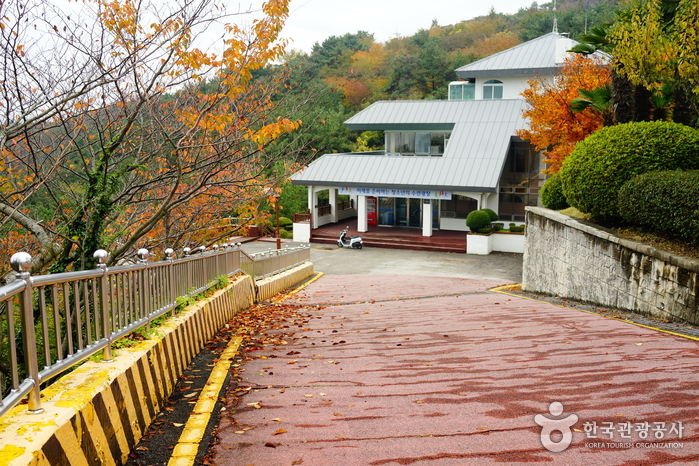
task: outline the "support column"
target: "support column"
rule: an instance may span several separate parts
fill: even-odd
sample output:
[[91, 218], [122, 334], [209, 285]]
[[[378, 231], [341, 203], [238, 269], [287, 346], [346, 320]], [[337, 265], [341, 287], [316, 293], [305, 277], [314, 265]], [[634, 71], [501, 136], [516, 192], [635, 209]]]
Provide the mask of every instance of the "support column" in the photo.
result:
[[317, 211], [318, 198], [315, 186], [309, 186], [308, 194], [309, 196], [309, 207], [311, 214], [312, 224], [312, 228], [315, 229], [318, 227], [318, 209]]
[[357, 216], [358, 232], [368, 232], [367, 211], [367, 200], [366, 196], [358, 196]]
[[432, 226], [432, 200], [428, 199], [422, 199], [422, 235], [426, 237], [431, 237], [433, 233]]
[[329, 202], [331, 209], [331, 223], [337, 223], [339, 218], [338, 211], [337, 207], [338, 207], [338, 188], [328, 188], [329, 198]]

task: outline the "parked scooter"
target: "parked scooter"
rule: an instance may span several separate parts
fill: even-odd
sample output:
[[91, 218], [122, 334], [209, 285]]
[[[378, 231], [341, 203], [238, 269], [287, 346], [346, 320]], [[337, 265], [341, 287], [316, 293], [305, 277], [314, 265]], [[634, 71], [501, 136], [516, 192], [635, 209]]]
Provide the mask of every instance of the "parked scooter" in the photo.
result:
[[346, 246], [359, 249], [363, 248], [363, 242], [361, 236], [350, 236], [348, 241], [346, 236], [350, 227], [346, 227], [341, 233], [339, 238], [337, 242], [338, 247], [342, 248], [342, 247]]

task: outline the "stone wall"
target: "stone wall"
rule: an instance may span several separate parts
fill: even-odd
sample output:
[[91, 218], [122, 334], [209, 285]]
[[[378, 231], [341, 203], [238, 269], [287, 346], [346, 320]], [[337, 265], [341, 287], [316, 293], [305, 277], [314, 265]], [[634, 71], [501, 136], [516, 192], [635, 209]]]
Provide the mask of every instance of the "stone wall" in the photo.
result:
[[686, 322], [699, 325], [698, 297], [699, 293], [699, 261], [678, 256], [617, 236], [611, 231], [588, 222], [577, 219], [544, 208], [527, 207], [523, 271], [523, 290], [547, 294], [596, 304], [605, 307], [624, 309], [676, 322]]

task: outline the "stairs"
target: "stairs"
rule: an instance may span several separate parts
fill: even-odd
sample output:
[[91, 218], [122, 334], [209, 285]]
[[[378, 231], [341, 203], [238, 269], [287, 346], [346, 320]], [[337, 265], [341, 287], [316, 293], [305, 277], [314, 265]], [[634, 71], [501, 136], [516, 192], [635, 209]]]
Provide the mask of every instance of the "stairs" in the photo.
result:
[[[421, 231], [415, 230], [406, 235], [403, 229], [391, 228], [386, 228], [379, 232], [369, 232], [359, 233], [363, 240], [365, 248], [405, 249], [422, 251], [464, 253], [466, 252], [466, 232], [459, 235], [425, 237], [420, 235]], [[339, 237], [339, 232], [319, 229], [312, 232], [311, 243], [336, 244]], [[359, 234], [352, 231], [352, 235]]]

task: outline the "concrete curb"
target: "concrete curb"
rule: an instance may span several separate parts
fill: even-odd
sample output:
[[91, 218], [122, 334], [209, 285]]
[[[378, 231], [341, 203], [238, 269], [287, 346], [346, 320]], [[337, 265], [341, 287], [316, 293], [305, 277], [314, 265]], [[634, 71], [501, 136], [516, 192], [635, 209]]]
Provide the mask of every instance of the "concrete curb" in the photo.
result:
[[[42, 405], [44, 412], [40, 414], [28, 414], [24, 405], [17, 406], [0, 420], [0, 464], [10, 466], [38, 465], [65, 466], [121, 465], [126, 461], [131, 449], [138, 441], [153, 419], [162, 409], [178, 378], [188, 364], [208, 340], [240, 310], [296, 284], [313, 273], [313, 264], [307, 263], [293, 269], [269, 278], [256, 284], [250, 276], [240, 277], [224, 289], [218, 291], [211, 297], [192, 305], [160, 327], [162, 338], [144, 341], [133, 347], [117, 350], [117, 355], [112, 362], [88, 362], [42, 391]], [[259, 291], [264, 297], [256, 296]]]

